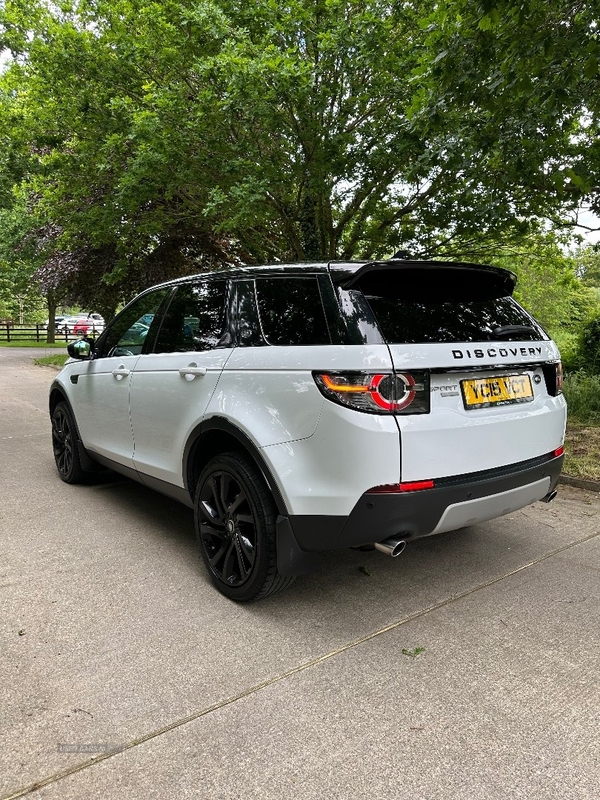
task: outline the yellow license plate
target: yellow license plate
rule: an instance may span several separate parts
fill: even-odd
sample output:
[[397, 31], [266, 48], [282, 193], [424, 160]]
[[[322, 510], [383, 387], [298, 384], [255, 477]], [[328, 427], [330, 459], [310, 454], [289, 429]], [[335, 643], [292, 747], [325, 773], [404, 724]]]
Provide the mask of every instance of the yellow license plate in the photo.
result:
[[529, 375], [520, 374], [463, 380], [461, 384], [465, 408], [469, 409], [497, 405], [503, 405], [524, 402], [529, 402], [534, 399], [532, 386]]

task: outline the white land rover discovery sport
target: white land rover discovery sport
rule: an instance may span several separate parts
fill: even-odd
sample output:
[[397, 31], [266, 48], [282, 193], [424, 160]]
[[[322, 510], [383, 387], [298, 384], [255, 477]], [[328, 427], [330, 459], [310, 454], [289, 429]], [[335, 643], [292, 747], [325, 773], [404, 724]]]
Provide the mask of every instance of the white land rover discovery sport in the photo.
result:
[[309, 264], [243, 268], [180, 279], [147, 290], [128, 305], [95, 342], [85, 339], [68, 346], [72, 358], [55, 379], [50, 391], [53, 449], [60, 478], [69, 483], [82, 482], [93, 471], [109, 467], [194, 508], [199, 549], [217, 589], [234, 600], [247, 601], [270, 595], [313, 567], [316, 551], [371, 545], [395, 556], [412, 539], [472, 525], [551, 497], [561, 469], [566, 415], [559, 350], [536, 321], [511, 297], [517, 278], [509, 271], [480, 265], [393, 259], [385, 262]]

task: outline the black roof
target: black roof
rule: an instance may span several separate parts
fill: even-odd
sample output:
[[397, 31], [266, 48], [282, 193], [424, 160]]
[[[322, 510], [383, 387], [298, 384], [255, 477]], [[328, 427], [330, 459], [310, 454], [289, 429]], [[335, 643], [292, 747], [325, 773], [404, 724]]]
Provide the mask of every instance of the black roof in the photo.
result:
[[368, 274], [386, 271], [415, 271], [420, 273], [440, 270], [459, 273], [462, 280], [469, 281], [469, 273], [476, 273], [480, 279], [485, 275], [494, 282], [503, 285], [511, 294], [516, 282], [516, 275], [508, 270], [491, 266], [467, 262], [434, 260], [426, 261], [403, 259], [389, 259], [391, 260], [362, 261], [299, 262], [258, 265], [244, 265], [191, 275], [165, 282], [159, 286], [177, 285], [198, 278], [209, 279], [271, 277], [283, 275], [309, 275], [329, 273], [334, 283], [349, 289]]

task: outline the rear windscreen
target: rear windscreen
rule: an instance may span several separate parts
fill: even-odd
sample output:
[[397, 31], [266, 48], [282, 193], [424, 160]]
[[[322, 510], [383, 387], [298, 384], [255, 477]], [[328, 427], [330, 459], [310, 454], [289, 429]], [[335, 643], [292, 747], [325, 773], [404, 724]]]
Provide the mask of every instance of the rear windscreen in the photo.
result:
[[369, 272], [349, 290], [340, 290], [342, 305], [353, 309], [351, 327], [364, 334], [368, 329], [367, 321], [370, 316], [374, 317], [384, 341], [390, 344], [410, 343], [544, 340], [548, 338], [541, 326], [510, 296], [511, 286], [495, 275], [462, 269], [409, 269]]
[[510, 296], [491, 301], [443, 302], [430, 302], [404, 301], [372, 296], [366, 298], [373, 311], [386, 343], [465, 342], [497, 340], [542, 340], [547, 338], [543, 331], [521, 307]]

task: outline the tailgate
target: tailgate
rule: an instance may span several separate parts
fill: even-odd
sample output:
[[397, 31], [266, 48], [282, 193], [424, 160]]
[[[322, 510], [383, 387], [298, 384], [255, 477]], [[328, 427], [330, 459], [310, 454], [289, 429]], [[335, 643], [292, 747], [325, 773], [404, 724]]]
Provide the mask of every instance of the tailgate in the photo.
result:
[[429, 414], [398, 416], [401, 435], [402, 481], [408, 481], [462, 475], [519, 463], [551, 452], [563, 444], [566, 419], [566, 405], [562, 395], [552, 396], [543, 367], [559, 360], [558, 350], [552, 341], [449, 344], [390, 345], [394, 366], [399, 371], [427, 367], [431, 370], [431, 408]]

